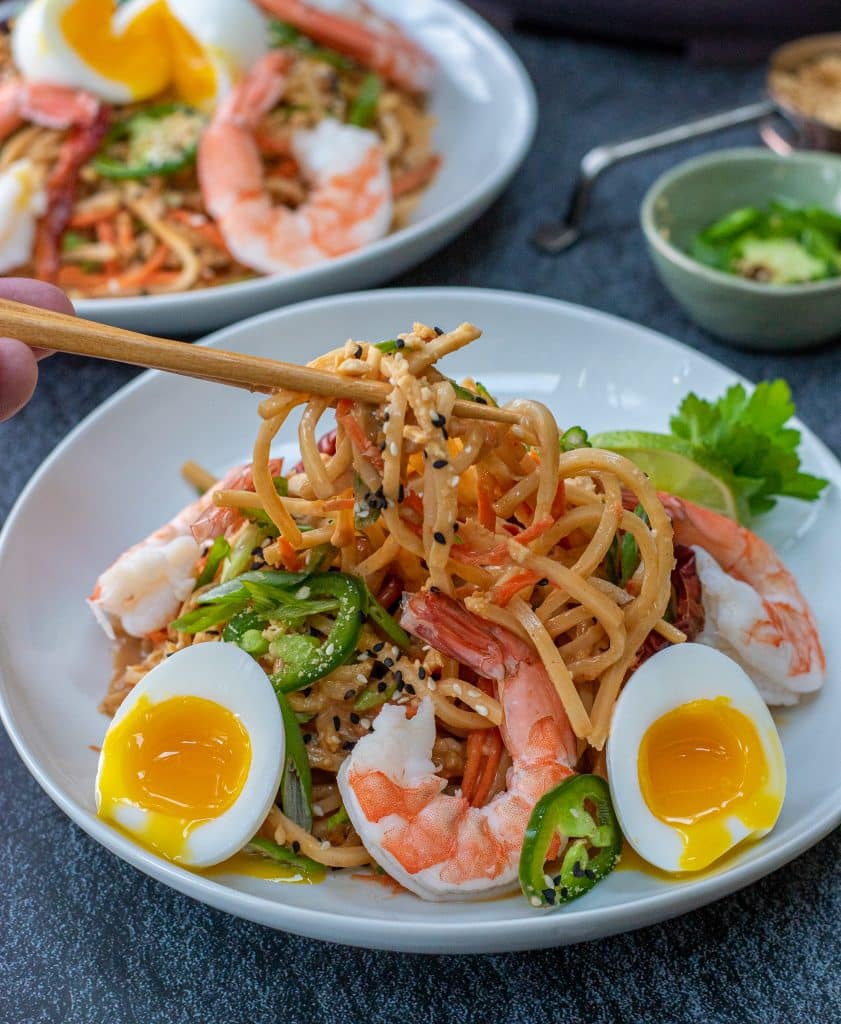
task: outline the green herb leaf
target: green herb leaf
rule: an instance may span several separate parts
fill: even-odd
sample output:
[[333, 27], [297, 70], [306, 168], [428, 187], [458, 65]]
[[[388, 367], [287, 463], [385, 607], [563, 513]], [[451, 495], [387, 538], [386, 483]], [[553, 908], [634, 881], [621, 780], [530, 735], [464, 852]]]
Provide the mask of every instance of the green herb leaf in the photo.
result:
[[382, 81], [378, 74], [368, 73], [363, 80], [356, 97], [348, 112], [348, 122], [359, 127], [368, 127], [373, 121], [376, 114], [377, 104], [382, 91]]
[[700, 452], [724, 464], [733, 475], [733, 487], [741, 507], [754, 516], [775, 506], [775, 496], [784, 495], [809, 501], [816, 499], [827, 484], [826, 480], [800, 471], [800, 462], [797, 450], [800, 439], [800, 432], [786, 425], [795, 412], [789, 386], [783, 379], [760, 383], [750, 395], [741, 384], [733, 385], [715, 402], [706, 401], [692, 392], [686, 397], [669, 423], [674, 435], [687, 441]]

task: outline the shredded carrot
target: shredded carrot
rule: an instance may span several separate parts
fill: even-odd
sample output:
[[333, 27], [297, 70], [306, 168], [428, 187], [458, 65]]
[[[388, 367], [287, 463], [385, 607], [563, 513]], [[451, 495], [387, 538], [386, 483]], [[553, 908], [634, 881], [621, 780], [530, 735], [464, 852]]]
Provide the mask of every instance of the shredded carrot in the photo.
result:
[[503, 747], [501, 738], [498, 728], [485, 731], [486, 735], [483, 739], [483, 753], [485, 757], [483, 770], [474, 790], [472, 801], [473, 806], [480, 807], [486, 803], [489, 794], [500, 763]]
[[134, 229], [131, 215], [126, 211], [120, 211], [116, 218], [116, 243], [122, 257], [128, 257], [132, 254], [135, 244]]
[[111, 207], [106, 209], [93, 209], [76, 213], [69, 221], [69, 227], [79, 229], [93, 226], [104, 220], [108, 220], [115, 216], [118, 207]]
[[207, 242], [223, 251], [228, 252], [227, 246], [219, 228], [216, 223], [208, 219], [202, 214], [198, 214], [186, 209], [171, 209], [168, 214], [169, 219], [173, 220], [197, 234]]
[[466, 758], [461, 787], [463, 797], [471, 803], [476, 783], [479, 777], [484, 744], [483, 735], [484, 730], [474, 730], [468, 735], [466, 743]]
[[411, 490], [405, 491], [402, 504], [406, 505], [409, 510], [422, 517], [424, 513], [424, 508], [422, 499], [417, 493]]
[[392, 180], [392, 192], [393, 198], [397, 199], [422, 187], [430, 181], [437, 171], [441, 162], [441, 157], [433, 153], [425, 163], [418, 167], [395, 176]]
[[[96, 225], [96, 230], [97, 238], [100, 243], [111, 245], [116, 247], [117, 237], [115, 225], [110, 218], [98, 221]], [[118, 262], [114, 259], [104, 261], [103, 267], [104, 273], [109, 276], [115, 274], [118, 270]]]
[[383, 460], [381, 454], [377, 448], [365, 433], [352, 411], [353, 403], [347, 399], [342, 399], [337, 403], [336, 412], [336, 418], [345, 431], [354, 447], [369, 460], [374, 467], [381, 471], [383, 467]]
[[162, 266], [165, 262], [169, 253], [168, 247], [160, 243], [146, 262], [139, 267], [128, 271], [116, 278], [121, 287], [127, 287], [140, 286], [149, 281]]
[[162, 643], [167, 640], [167, 629], [162, 629], [156, 630], [148, 634], [146, 638], [154, 645]]
[[352, 509], [354, 508], [354, 499], [351, 497], [346, 497], [342, 498], [336, 498], [325, 501], [324, 506], [325, 511], [340, 511]]
[[[465, 545], [456, 545], [451, 550], [451, 556], [454, 560], [468, 564], [481, 565], [503, 565], [509, 558], [507, 546], [504, 542], [494, 547], [484, 551], [477, 551]], [[538, 537], [552, 526], [554, 522], [553, 518], [548, 517], [535, 523], [514, 535], [519, 543], [527, 544]]]
[[301, 560], [298, 554], [286, 538], [279, 537], [277, 543], [280, 554], [282, 563], [287, 570], [292, 572], [296, 572], [300, 570], [302, 566]]
[[522, 589], [536, 583], [540, 578], [538, 574], [530, 570], [525, 570], [516, 574], [503, 583], [494, 586], [488, 593], [488, 599], [501, 607], [505, 607], [514, 596]]
[[486, 470], [480, 470], [478, 474], [477, 495], [477, 512], [479, 524], [491, 532], [495, 532], [496, 524], [496, 515], [493, 508], [494, 494], [494, 481], [490, 473]]

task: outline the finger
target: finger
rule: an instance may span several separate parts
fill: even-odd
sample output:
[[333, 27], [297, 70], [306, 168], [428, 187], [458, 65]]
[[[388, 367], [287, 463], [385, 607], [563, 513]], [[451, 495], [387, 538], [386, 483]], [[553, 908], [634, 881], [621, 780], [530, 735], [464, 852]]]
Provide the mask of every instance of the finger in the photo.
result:
[[8, 338], [0, 338], [0, 422], [12, 416], [29, 401], [36, 386], [38, 375], [37, 361], [32, 350], [22, 342]]
[[[0, 278], [0, 298], [8, 299], [71, 315], [75, 313], [72, 303], [62, 290], [55, 286], [48, 283], [27, 278]], [[31, 349], [37, 360], [51, 353], [46, 349]]]

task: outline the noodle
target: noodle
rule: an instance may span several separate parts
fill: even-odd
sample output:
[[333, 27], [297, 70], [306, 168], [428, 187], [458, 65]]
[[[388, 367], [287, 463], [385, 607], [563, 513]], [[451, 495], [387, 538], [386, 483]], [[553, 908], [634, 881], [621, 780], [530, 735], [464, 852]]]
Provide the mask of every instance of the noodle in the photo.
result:
[[[279, 391], [262, 402], [252, 464], [253, 488], [214, 490], [211, 507], [245, 524], [260, 524], [251, 567], [280, 566], [299, 572], [317, 558], [320, 573], [336, 569], [360, 579], [394, 615], [402, 595], [429, 588], [453, 596], [475, 615], [515, 634], [530, 647], [554, 687], [582, 751], [595, 758], [606, 740], [616, 698], [652, 630], [669, 643], [682, 643], [687, 636], [664, 618], [670, 601], [674, 551], [670, 521], [650, 481], [633, 463], [616, 454], [586, 447], [560, 453], [558, 426], [548, 408], [530, 399], [509, 404], [520, 415], [517, 425], [488, 424], [454, 415], [455, 389], [435, 368], [436, 359], [479, 336], [468, 323], [445, 335], [417, 323], [393, 350], [350, 341], [309, 364], [340, 376], [388, 382], [388, 399], [379, 407]], [[448, 785], [460, 786], [468, 749], [472, 751], [468, 797], [478, 776], [475, 735], [499, 757], [505, 683], [494, 689], [449, 657], [416, 642], [403, 649], [366, 620], [351, 655], [321, 679], [287, 696], [301, 729], [317, 792], [312, 833], [274, 807], [263, 831], [318, 862], [333, 867], [359, 866], [370, 861], [349, 824], [328, 816], [340, 808], [335, 775], [358, 740], [370, 732], [380, 708], [387, 702], [411, 709], [429, 698], [436, 721], [434, 756]], [[144, 642], [140, 659], [117, 674], [107, 701], [109, 711], [152, 666], [181, 646], [220, 639], [218, 629], [191, 636], [170, 629]], [[295, 406], [303, 406], [298, 428], [301, 462], [278, 494], [271, 457], [271, 443]], [[269, 649], [257, 657], [270, 676], [283, 662], [272, 642], [297, 628], [271, 618], [261, 634]], [[328, 606], [306, 618], [306, 643], [322, 643], [335, 624]], [[635, 561], [623, 586], [608, 571], [612, 553], [632, 539]], [[490, 761], [481, 789], [483, 801], [504, 787], [506, 758]], [[318, 440], [319, 425], [335, 404], [336, 432]], [[216, 481], [194, 464], [184, 474], [202, 488]], [[182, 615], [199, 607], [200, 591], [185, 599]], [[229, 531], [230, 543], [256, 535], [241, 527]]]

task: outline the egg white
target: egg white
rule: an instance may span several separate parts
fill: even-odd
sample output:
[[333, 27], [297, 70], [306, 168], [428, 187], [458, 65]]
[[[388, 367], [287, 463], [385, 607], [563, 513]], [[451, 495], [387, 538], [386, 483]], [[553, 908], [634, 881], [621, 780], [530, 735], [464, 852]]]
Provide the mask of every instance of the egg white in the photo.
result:
[[[195, 867], [205, 867], [221, 862], [243, 848], [262, 824], [277, 794], [285, 756], [285, 734], [277, 698], [267, 676], [254, 659], [233, 644], [213, 642], [193, 645], [164, 660], [144, 677], [123, 701], [109, 726], [106, 736], [145, 698], [152, 705], [177, 697], [197, 697], [218, 703], [237, 716], [249, 736], [252, 759], [244, 783], [232, 805], [217, 817], [194, 827], [185, 841], [179, 862]], [[149, 821], [149, 811], [127, 800], [116, 805], [114, 814], [118, 825], [141, 838]], [[107, 745], [103, 742], [95, 784], [96, 805], [99, 812], [106, 794], [101, 789]], [[108, 793], [107, 797], [119, 800], [119, 794]]]
[[46, 211], [47, 199], [43, 184], [30, 159], [21, 159], [13, 163], [0, 174], [0, 273], [4, 273], [29, 261], [33, 250], [37, 220]]
[[251, 0], [168, 0], [168, 6], [173, 15], [202, 47], [214, 70], [216, 81], [216, 93], [208, 107], [214, 107], [267, 51], [269, 46], [268, 22]]
[[[756, 728], [768, 768], [768, 788], [784, 797], [786, 770], [782, 746], [772, 717], [754, 684], [740, 666], [719, 651], [701, 644], [685, 643], [664, 649], [645, 662], [628, 681], [615, 707], [606, 754], [608, 775], [613, 804], [625, 838], [646, 861], [665, 871], [682, 872], [683, 839], [677, 831], [652, 813], [641, 790], [638, 772], [638, 757], [644, 735], [653, 723], [667, 713], [689, 702], [726, 697], [733, 708], [752, 721]], [[759, 838], [771, 829], [752, 830], [736, 816], [731, 816], [724, 822], [731, 835], [731, 848], [750, 835]]]
[[88, 91], [109, 103], [126, 103], [132, 99], [131, 90], [125, 84], [103, 76], [79, 57], [64, 37], [60, 24], [61, 16], [74, 0], [31, 0], [16, 20], [12, 34], [12, 51], [15, 64], [25, 79], [35, 82], [47, 82]]

